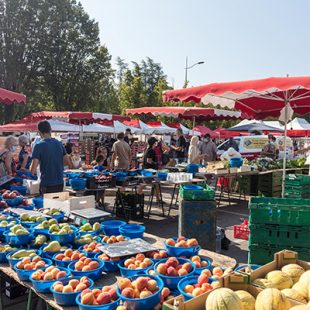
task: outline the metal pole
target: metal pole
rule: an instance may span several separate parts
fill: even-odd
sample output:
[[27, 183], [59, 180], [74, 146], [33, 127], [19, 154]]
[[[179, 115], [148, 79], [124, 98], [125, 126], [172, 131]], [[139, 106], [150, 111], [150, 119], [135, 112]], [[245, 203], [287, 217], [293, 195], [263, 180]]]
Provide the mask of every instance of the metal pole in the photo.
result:
[[194, 115], [193, 119], [192, 132], [193, 137], [194, 135], [195, 121], [195, 116]]
[[188, 56], [186, 56], [186, 60], [185, 73], [185, 77], [184, 88], [187, 88], [187, 77], [188, 63]]
[[285, 98], [285, 117], [284, 134], [284, 149], [283, 166], [282, 184], [282, 198], [284, 198], [285, 194], [285, 186], [286, 168], [286, 158], [287, 160], [286, 147], [287, 128], [288, 114], [288, 108], [289, 102], [287, 98], [287, 93], [286, 91]]

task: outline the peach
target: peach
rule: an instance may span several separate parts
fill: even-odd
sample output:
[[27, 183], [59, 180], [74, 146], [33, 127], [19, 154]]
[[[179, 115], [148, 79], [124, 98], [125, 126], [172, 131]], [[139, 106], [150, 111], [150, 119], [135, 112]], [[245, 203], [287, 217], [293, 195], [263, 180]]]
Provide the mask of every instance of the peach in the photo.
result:
[[192, 295], [195, 297], [204, 293], [201, 288], [196, 288], [192, 291]]
[[178, 273], [177, 272], [175, 268], [173, 267], [168, 267], [167, 270], [167, 276], [177, 276]]
[[35, 256], [32, 258], [32, 262], [36, 263], [40, 261], [41, 261], [41, 257], [39, 256]]
[[45, 262], [43, 261], [38, 261], [35, 265], [34, 269], [35, 268], [36, 269], [43, 268], [45, 266]]
[[167, 259], [166, 263], [165, 263], [167, 267], [172, 267], [176, 268], [179, 264], [178, 260], [176, 259], [178, 258], [172, 257], [171, 257]]
[[190, 239], [186, 241], [188, 247], [191, 247], [199, 245], [198, 244], [197, 240], [195, 239]]
[[64, 261], [71, 261], [71, 258], [66, 256], [61, 260]]
[[182, 268], [186, 270], [187, 270], [188, 273], [192, 271], [192, 265], [188, 262], [187, 262], [183, 264]]
[[141, 262], [139, 266], [141, 270], [142, 269], [149, 267], [148, 266], [146, 263], [142, 262]]
[[192, 293], [194, 289], [194, 286], [190, 285], [186, 285], [183, 289], [185, 293], [189, 294], [193, 294]]
[[91, 270], [90, 266], [86, 265], [88, 266], [84, 266], [82, 269], [82, 272], [89, 271]]
[[66, 272], [64, 271], [59, 271], [56, 275], [56, 279], [58, 279], [62, 278], [66, 276]]
[[47, 272], [51, 272], [55, 267], [54, 266], [50, 266], [48, 267], [47, 267], [45, 271]]
[[107, 304], [111, 302], [112, 300], [111, 301], [111, 296], [106, 292], [102, 292], [104, 293], [100, 293], [96, 299], [99, 305]]
[[71, 285], [67, 285], [63, 287], [63, 293], [72, 293], [74, 289], [73, 288]]
[[55, 257], [55, 259], [62, 260], [65, 256], [66, 255], [59, 253], [61, 254], [57, 254]]
[[178, 242], [174, 245], [177, 247], [187, 247], [187, 242], [184, 240], [182, 240]]
[[88, 278], [86, 277], [84, 277], [80, 279], [80, 284], [85, 284], [88, 288], [90, 286], [90, 282]]
[[218, 281], [213, 281], [211, 284], [212, 288], [214, 289], [220, 287], [221, 287], [220, 282]]
[[182, 268], [179, 270], [178, 271], [178, 275], [180, 276], [184, 276], [188, 274], [187, 270], [186, 270]]
[[148, 281], [147, 284], [147, 289], [152, 292], [156, 291], [157, 287], [157, 283], [156, 280], [152, 279]]
[[142, 290], [147, 287], [148, 283], [148, 282], [147, 278], [143, 277], [140, 277], [136, 279], [135, 283], [135, 287], [139, 290], [141, 291]]
[[197, 255], [192, 257], [191, 256], [191, 261], [194, 262], [196, 261], [201, 262], [201, 258]]
[[24, 263], [21, 261], [17, 263], [16, 266], [16, 267], [20, 269], [24, 269]]
[[54, 268], [51, 272], [52, 275], [54, 279], [55, 279], [57, 275], [60, 270], [58, 268]]
[[152, 261], [148, 258], [145, 258], [143, 261], [144, 264], [145, 262], [146, 266], [148, 266], [152, 265]]
[[73, 279], [69, 281], [68, 284], [69, 285], [74, 289], [78, 286], [77, 285], [81, 284], [80, 283], [78, 279]]
[[166, 242], [167, 245], [171, 246], [175, 246], [175, 241], [172, 239], [167, 239]]
[[153, 293], [147, 290], [145, 290], [141, 292], [139, 297], [141, 298], [145, 298], [151, 296], [152, 294]]
[[82, 291], [88, 288], [87, 287], [84, 283], [79, 283], [75, 288], [74, 290], [75, 292]]
[[83, 262], [84, 265], [85, 263], [84, 264], [85, 260], [88, 258], [85, 256], [84, 256], [82, 257], [81, 257], [79, 261], [82, 262]]
[[184, 241], [187, 239], [183, 236], [179, 236], [177, 239], [177, 242]]
[[134, 298], [134, 290], [132, 288], [128, 287], [127, 287], [123, 289], [121, 295], [126, 297], [129, 298]]
[[222, 277], [217, 274], [214, 275], [212, 275], [212, 277], [214, 280], [218, 280]]
[[74, 266], [75, 266], [75, 270], [79, 271], [83, 271], [82, 270], [84, 266], [83, 262], [79, 261], [77, 262], [76, 262]]
[[93, 289], [92, 292], [95, 298], [96, 298], [96, 300], [100, 293], [101, 295], [102, 291], [99, 289]]
[[33, 269], [31, 263], [26, 263], [24, 266], [24, 270], [32, 270]]
[[63, 292], [63, 290], [64, 286], [61, 284], [57, 284], [53, 286], [53, 289], [57, 292]]
[[28, 257], [26, 257], [22, 259], [22, 261], [25, 265], [26, 264], [29, 263], [27, 264], [31, 263], [31, 259]]
[[134, 264], [137, 268], [138, 267], [140, 266], [141, 262], [137, 260], [134, 262]]
[[205, 274], [209, 277], [213, 276], [212, 275], [211, 271], [209, 269], [205, 269], [203, 270], [202, 270], [201, 274]]
[[130, 259], [125, 260], [124, 265], [127, 269], [129, 265], [134, 264], [134, 259], [130, 258]]
[[81, 294], [81, 298], [82, 297], [86, 294], [88, 293], [92, 293], [92, 290], [87, 288], [88, 289], [83, 290]]
[[157, 266], [156, 270], [159, 274], [163, 274], [164, 276], [167, 272], [167, 266], [165, 264], [161, 263]]
[[117, 236], [116, 238], [117, 242], [120, 242], [125, 240], [125, 238], [124, 237], [120, 235], [121, 236]]
[[207, 283], [203, 283], [201, 286], [201, 289], [205, 292], [206, 292], [213, 289], [214, 288], [210, 285], [212, 284]]
[[223, 270], [219, 267], [214, 267], [213, 270], [213, 275], [217, 275], [222, 276], [223, 274]]
[[140, 295], [140, 291], [138, 289], [134, 288], [133, 291], [133, 298], [139, 298]]
[[87, 293], [81, 297], [81, 303], [84, 304], [89, 305], [93, 305], [94, 303], [94, 299], [95, 301], [94, 295], [90, 292], [88, 293]]
[[111, 288], [108, 292], [108, 293], [110, 296], [112, 300], [114, 300], [118, 299], [117, 293], [116, 292], [116, 288], [112, 287], [114, 288]]
[[162, 258], [160, 254], [159, 253], [155, 253], [153, 257], [153, 259], [161, 259]]
[[208, 266], [208, 262], [203, 260], [201, 262], [201, 267], [207, 267]]
[[127, 278], [122, 278], [118, 280], [118, 284], [119, 288], [121, 291], [126, 288], [129, 287], [127, 288], [132, 288], [132, 284], [130, 280]]
[[136, 255], [136, 260], [141, 261], [139, 262], [143, 262], [145, 258], [145, 255], [141, 253], [140, 253]]
[[225, 269], [225, 270], [223, 274], [224, 275], [231, 273], [233, 273], [233, 269], [232, 268], [229, 268]]
[[165, 258], [169, 256], [168, 255], [166, 251], [165, 250], [161, 250], [160, 249], [159, 254], [161, 257], [161, 258]]
[[41, 280], [41, 274], [37, 272], [34, 272], [32, 275], [32, 279], [36, 280], [38, 280], [36, 281]]
[[156, 272], [154, 270], [150, 270], [149, 269], [148, 274], [155, 276], [157, 276]]
[[80, 257], [79, 256], [80, 253], [73, 253], [71, 257], [71, 260], [79, 260]]
[[83, 261], [84, 265], [87, 265], [92, 261], [91, 258], [87, 258]]
[[162, 290], [161, 295], [163, 298], [167, 298], [170, 294], [170, 289], [168, 287], [164, 287]]
[[54, 278], [52, 273], [50, 272], [48, 272], [44, 275], [43, 280], [45, 281], [49, 280], [53, 280]]
[[197, 268], [201, 268], [201, 263], [197, 261], [194, 261], [193, 263], [196, 267]]
[[65, 256], [67, 257], [71, 257], [73, 253], [73, 250], [71, 249], [67, 249], [64, 253]]
[[85, 257], [85, 254], [83, 253], [79, 253], [79, 258]]
[[90, 270], [94, 270], [98, 268], [99, 267], [99, 263], [96, 261], [91, 261], [88, 266], [89, 266]]
[[130, 264], [128, 267], [128, 269], [135, 270], [136, 269], [136, 265], [134, 264]]
[[103, 292], [109, 292], [111, 290], [111, 286], [103, 286], [101, 290]]
[[209, 279], [207, 275], [205, 274], [201, 274], [198, 278], [198, 283], [200, 286], [205, 283], [208, 283]]

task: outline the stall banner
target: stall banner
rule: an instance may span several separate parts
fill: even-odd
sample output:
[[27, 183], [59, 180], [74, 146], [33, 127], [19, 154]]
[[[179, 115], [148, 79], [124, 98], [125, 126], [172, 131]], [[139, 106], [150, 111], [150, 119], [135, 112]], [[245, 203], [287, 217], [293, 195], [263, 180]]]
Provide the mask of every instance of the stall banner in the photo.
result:
[[255, 150], [259, 149], [260, 150], [268, 143], [268, 139], [267, 137], [265, 138], [245, 137], [244, 140], [244, 148], [247, 150]]

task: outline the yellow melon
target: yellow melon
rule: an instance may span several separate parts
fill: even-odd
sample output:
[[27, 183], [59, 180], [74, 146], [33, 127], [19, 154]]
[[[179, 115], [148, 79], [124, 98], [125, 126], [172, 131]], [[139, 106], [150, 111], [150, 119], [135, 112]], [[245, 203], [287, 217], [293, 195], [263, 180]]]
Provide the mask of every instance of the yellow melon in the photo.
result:
[[298, 282], [294, 284], [292, 288], [293, 289], [295, 290], [306, 299], [308, 299], [308, 288], [306, 286], [299, 282]]
[[243, 310], [243, 307], [240, 299], [235, 292], [230, 289], [226, 288], [218, 288], [211, 292], [209, 296], [207, 298], [205, 305], [205, 309], [208, 310]]
[[304, 286], [308, 288], [308, 287], [310, 284], [310, 270], [309, 270], [305, 272], [300, 276], [300, 278], [298, 282], [303, 284]]
[[307, 299], [301, 294], [296, 290], [294, 289], [285, 289], [281, 291], [284, 295], [298, 301], [305, 303], [307, 302]]
[[242, 290], [237, 290], [239, 291], [235, 291], [235, 292], [240, 299], [243, 306], [243, 310], [255, 310], [255, 299], [249, 292]]
[[310, 310], [310, 307], [306, 305], [299, 305], [295, 306], [289, 309], [292, 310]]
[[294, 283], [298, 282], [299, 279], [301, 275], [305, 272], [304, 268], [296, 264], [289, 264], [284, 266], [283, 266], [281, 270], [283, 272], [292, 278], [293, 282]]
[[259, 278], [253, 281], [254, 286], [255, 285], [260, 286], [266, 288], [275, 288], [275, 284], [269, 280], [263, 278]]
[[266, 276], [266, 279], [271, 281], [275, 286], [275, 288], [279, 289], [280, 290], [287, 288], [291, 288], [293, 286], [293, 282], [290, 276], [279, 270], [269, 272]]
[[281, 293], [281, 291], [277, 289], [273, 288], [267, 288], [260, 292], [257, 296], [255, 306], [255, 310], [286, 310], [290, 309], [290, 303], [287, 297]]

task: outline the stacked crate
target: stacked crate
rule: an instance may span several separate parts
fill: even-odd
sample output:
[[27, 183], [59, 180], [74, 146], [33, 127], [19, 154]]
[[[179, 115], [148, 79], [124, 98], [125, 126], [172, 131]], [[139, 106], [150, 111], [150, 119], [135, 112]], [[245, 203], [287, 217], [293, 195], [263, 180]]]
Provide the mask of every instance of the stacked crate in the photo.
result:
[[289, 249], [299, 253], [299, 257], [303, 260], [310, 261], [310, 199], [279, 198], [253, 197], [250, 202], [249, 206], [250, 210], [250, 227], [249, 250], [249, 263], [264, 264], [272, 260], [274, 253], [285, 249]]
[[279, 197], [281, 196], [282, 186], [282, 171], [272, 171], [274, 172], [263, 173], [259, 175], [258, 184], [258, 190], [260, 196], [260, 194], [267, 197]]
[[302, 175], [287, 175], [285, 185], [285, 196], [291, 198], [310, 198], [310, 176]]

